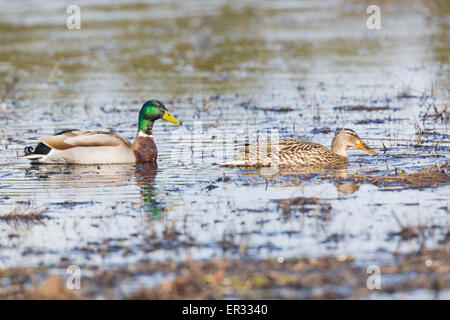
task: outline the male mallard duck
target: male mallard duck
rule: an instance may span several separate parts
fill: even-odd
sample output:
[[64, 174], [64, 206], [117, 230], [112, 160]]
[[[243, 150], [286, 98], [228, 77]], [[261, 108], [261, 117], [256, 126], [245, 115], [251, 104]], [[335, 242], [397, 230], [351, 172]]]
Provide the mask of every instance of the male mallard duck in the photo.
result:
[[239, 152], [232, 161], [221, 164], [221, 166], [257, 166], [255, 167], [276, 165], [283, 166], [304, 166], [327, 167], [335, 167], [344, 165], [348, 163], [348, 159], [346, 151], [349, 147], [355, 147], [372, 154], [376, 154], [376, 152], [369, 148], [353, 130], [347, 129], [342, 129], [336, 135], [332, 141], [331, 150], [318, 143], [299, 139], [283, 139], [258, 143], [253, 143], [246, 147], [244, 151]]
[[134, 142], [132, 143], [119, 135], [106, 132], [101, 132], [78, 130], [71, 130], [63, 131], [53, 136], [44, 137], [39, 139], [41, 142], [35, 148], [29, 147], [25, 147], [25, 154], [23, 158], [31, 159], [40, 163], [59, 163], [82, 164], [106, 164], [141, 163], [147, 162], [156, 163], [157, 153], [157, 149], [152, 134], [152, 130], [154, 121], [161, 119], [174, 123], [181, 124], [181, 122], [171, 115], [163, 103], [156, 100], [152, 100], [144, 103], [139, 113], [138, 130]]

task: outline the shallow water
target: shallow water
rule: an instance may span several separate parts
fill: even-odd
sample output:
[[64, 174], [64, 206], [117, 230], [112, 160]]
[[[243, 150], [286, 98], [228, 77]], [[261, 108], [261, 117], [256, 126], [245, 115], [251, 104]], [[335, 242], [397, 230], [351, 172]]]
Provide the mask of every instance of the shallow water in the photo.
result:
[[[124, 3], [112, 6], [106, 1], [78, 1], [82, 11], [82, 30], [67, 30], [65, 24], [67, 3], [44, 2], [40, 6], [1, 2], [0, 53], [1, 94], [8, 107], [8, 120], [0, 110], [0, 124], [3, 135], [0, 146], [0, 211], [3, 215], [18, 207], [45, 210], [45, 219], [34, 223], [0, 221], [0, 267], [53, 265], [64, 259], [75, 265], [100, 264], [107, 268], [143, 260], [185, 259], [187, 254], [196, 259], [245, 256], [250, 258], [337, 255], [352, 254], [362, 266], [390, 261], [394, 252], [411, 252], [424, 246], [430, 249], [447, 240], [450, 185], [419, 189], [385, 188], [369, 184], [340, 186], [339, 177], [365, 173], [392, 174], [397, 168], [409, 172], [448, 162], [450, 152], [448, 122], [424, 116], [449, 104], [448, 36], [449, 6], [437, 1], [382, 3], [382, 31], [368, 31], [363, 1], [331, 1], [309, 2], [283, 1], [233, 2], [210, 1]], [[158, 169], [132, 165], [102, 166], [35, 166], [17, 156], [36, 137], [50, 135], [61, 129], [112, 130], [131, 140], [135, 135], [138, 109], [148, 98], [164, 101], [171, 112], [184, 122], [181, 128], [159, 121], [153, 131], [159, 151]], [[243, 170], [219, 168], [217, 164], [231, 157], [249, 134], [251, 142], [257, 132], [275, 131], [280, 137], [300, 137], [329, 145], [337, 127], [350, 127], [379, 152], [378, 157], [349, 149], [350, 164], [344, 171], [305, 173], [279, 172], [268, 169]], [[278, 202], [297, 197], [317, 197], [320, 203], [305, 212], [294, 210], [284, 215]], [[399, 221], [404, 226], [427, 226], [426, 235], [405, 241], [391, 234], [400, 231]], [[378, 106], [378, 110], [353, 110], [347, 106]], [[417, 124], [426, 134], [417, 136]]]

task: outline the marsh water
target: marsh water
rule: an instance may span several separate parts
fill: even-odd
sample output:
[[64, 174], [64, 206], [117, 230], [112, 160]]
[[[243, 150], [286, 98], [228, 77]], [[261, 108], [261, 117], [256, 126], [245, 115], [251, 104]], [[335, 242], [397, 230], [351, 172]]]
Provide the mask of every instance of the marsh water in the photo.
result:
[[[345, 177], [370, 174], [387, 175], [400, 171], [414, 172], [449, 162], [450, 143], [449, 122], [435, 115], [449, 104], [448, 49], [449, 4], [443, 1], [381, 1], [381, 30], [369, 30], [366, 25], [368, 4], [363, 1], [157, 1], [143, 2], [76, 1], [81, 9], [81, 30], [68, 30], [66, 7], [73, 3], [65, 1], [0, 1], [0, 94], [7, 107], [7, 115], [0, 109], [0, 213], [42, 211], [39, 221], [0, 221], [0, 268], [31, 266], [56, 266], [62, 259], [78, 266], [100, 265], [107, 269], [143, 261], [225, 258], [252, 259], [351, 255], [362, 267], [392, 260], [395, 253], [434, 247], [447, 240], [450, 184], [414, 188], [350, 182]], [[57, 165], [34, 165], [19, 157], [26, 145], [36, 143], [36, 138], [72, 128], [112, 131], [132, 140], [137, 130], [137, 114], [144, 100], [159, 99], [183, 122], [182, 128], [163, 121], [155, 123], [154, 134], [159, 154], [157, 170], [145, 165], [85, 166]], [[222, 160], [230, 159], [245, 139], [254, 141], [258, 132], [275, 132], [281, 137], [298, 137], [329, 145], [338, 127], [353, 128], [380, 155], [374, 156], [349, 148], [349, 165], [342, 170], [285, 172], [267, 169], [230, 169], [217, 166]], [[407, 240], [397, 235], [402, 226], [426, 226], [426, 234]], [[280, 202], [302, 197], [315, 199], [313, 203], [283, 211]], [[146, 282], [137, 278], [131, 288]]]

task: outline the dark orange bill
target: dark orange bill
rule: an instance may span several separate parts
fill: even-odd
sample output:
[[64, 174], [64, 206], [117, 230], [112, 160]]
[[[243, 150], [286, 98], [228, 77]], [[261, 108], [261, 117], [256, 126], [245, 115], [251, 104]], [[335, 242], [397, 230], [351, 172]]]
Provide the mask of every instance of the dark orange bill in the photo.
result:
[[357, 148], [365, 151], [371, 154], [377, 155], [375, 154], [378, 154], [364, 143], [365, 142], [360, 141], [360, 143], [354, 146]]

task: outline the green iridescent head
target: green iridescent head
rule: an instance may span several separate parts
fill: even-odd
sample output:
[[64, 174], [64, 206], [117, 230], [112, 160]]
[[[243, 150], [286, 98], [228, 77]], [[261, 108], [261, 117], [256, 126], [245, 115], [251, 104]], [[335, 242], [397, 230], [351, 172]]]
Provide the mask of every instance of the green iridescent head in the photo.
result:
[[154, 121], [161, 119], [174, 123], [179, 124], [183, 123], [171, 115], [163, 103], [157, 100], [151, 100], [144, 103], [140, 111], [139, 116], [139, 124], [138, 122], [139, 131], [151, 135], [152, 133], [152, 129]]

